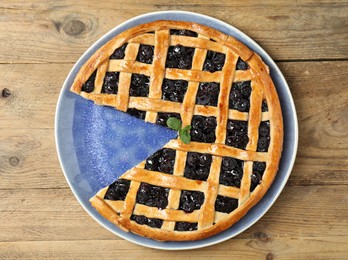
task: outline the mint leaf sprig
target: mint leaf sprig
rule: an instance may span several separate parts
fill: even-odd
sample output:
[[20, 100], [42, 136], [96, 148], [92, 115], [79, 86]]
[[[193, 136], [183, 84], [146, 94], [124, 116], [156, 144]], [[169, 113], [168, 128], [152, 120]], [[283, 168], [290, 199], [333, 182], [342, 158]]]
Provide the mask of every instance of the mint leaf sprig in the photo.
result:
[[166, 122], [168, 127], [174, 130], [179, 131], [181, 130], [182, 124], [180, 120], [176, 118], [172, 117], [169, 117]]
[[179, 136], [183, 143], [188, 144], [190, 143], [191, 139], [190, 133], [191, 125], [188, 125], [183, 128], [179, 130]]
[[166, 124], [167, 122], [168, 127], [179, 132], [179, 136], [182, 142], [186, 144], [189, 144], [191, 140], [190, 131], [191, 127], [192, 126], [188, 125], [182, 128], [182, 122], [178, 119], [173, 117], [169, 117], [171, 118], [168, 118]]

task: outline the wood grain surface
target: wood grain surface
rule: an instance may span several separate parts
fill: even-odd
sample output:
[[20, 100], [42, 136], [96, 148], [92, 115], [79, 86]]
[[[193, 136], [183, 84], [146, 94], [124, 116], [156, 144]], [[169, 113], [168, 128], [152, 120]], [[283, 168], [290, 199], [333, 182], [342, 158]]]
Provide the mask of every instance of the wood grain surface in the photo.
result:
[[[348, 1], [204, 1], [200, 0], [186, 1], [139, 1], [108, 1], [21, 1], [0, 1], [0, 92], [7, 87], [9, 96], [0, 99], [0, 259], [135, 259], [141, 257], [147, 259], [209, 258], [226, 259], [348, 259], [348, 28]], [[61, 87], [72, 66], [88, 47], [109, 30], [124, 21], [140, 14], [164, 10], [187, 10], [209, 15], [222, 20], [238, 28], [256, 40], [276, 61], [288, 82], [298, 113], [300, 138], [297, 159], [292, 173], [284, 190], [276, 202], [260, 221], [238, 236], [220, 244], [197, 250], [170, 252], [146, 248], [133, 244], [114, 235], [95, 222], [81, 207], [70, 190], [60, 167], [54, 141], [54, 118], [56, 104]]]

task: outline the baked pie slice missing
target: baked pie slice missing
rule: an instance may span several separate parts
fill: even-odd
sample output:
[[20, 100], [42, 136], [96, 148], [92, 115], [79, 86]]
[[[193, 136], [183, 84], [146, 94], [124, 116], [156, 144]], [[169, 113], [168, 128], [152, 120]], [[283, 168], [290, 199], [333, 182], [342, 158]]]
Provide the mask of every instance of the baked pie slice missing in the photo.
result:
[[71, 88], [72, 91], [100, 105], [110, 106], [151, 123], [166, 126], [169, 118], [177, 118], [190, 134], [191, 142], [184, 142], [179, 138], [171, 140], [163, 148], [152, 155], [143, 162], [126, 172], [112, 184], [99, 191], [90, 201], [100, 214], [124, 230], [161, 241], [177, 241], [202, 239], [218, 233], [230, 227], [248, 212], [263, 196], [270, 186], [277, 172], [282, 149], [283, 137], [282, 115], [279, 100], [267, 67], [262, 61], [260, 57], [234, 38], [209, 27], [194, 23], [174, 21], [156, 21], [134, 27], [117, 35], [97, 51], [80, 69]]

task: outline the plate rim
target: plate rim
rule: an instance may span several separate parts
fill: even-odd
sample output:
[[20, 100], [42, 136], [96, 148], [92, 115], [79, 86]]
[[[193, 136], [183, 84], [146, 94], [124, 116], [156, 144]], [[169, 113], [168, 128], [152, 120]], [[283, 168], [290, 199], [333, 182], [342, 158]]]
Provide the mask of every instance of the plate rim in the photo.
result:
[[[214, 245], [230, 239], [250, 228], [266, 214], [275, 202], [283, 190], [293, 169], [298, 149], [298, 144], [299, 134], [297, 113], [293, 98], [291, 94], [290, 89], [284, 76], [274, 61], [266, 51], [255, 41], [253, 39], [237, 28], [219, 19], [206, 15], [194, 12], [175, 10], [171, 10], [169, 11], [159, 11], [146, 13], [136, 16], [121, 23], [104, 34], [86, 50], [74, 64], [67, 76], [61, 88], [56, 106], [55, 115], [54, 128], [56, 149], [60, 165], [64, 176], [71, 190], [81, 206], [96, 222], [114, 234], [128, 241], [145, 247], [164, 250], [185, 250], [196, 249]], [[166, 242], [161, 243], [161, 246], [151, 244], [151, 242], [147, 243], [141, 242], [123, 235], [110, 228], [102, 222], [84, 205], [79, 197], [78, 192], [70, 181], [61, 157], [58, 127], [59, 129], [58, 121], [63, 95], [68, 83], [69, 79], [73, 76], [74, 72], [83, 59], [94, 49], [100, 45], [102, 46], [104, 41], [111, 35], [121, 27], [125, 27], [139, 20], [143, 20], [152, 16], [159, 16], [164, 14], [167, 15], [185, 15], [192, 18], [192, 22], [201, 19], [207, 21], [211, 21], [237, 33], [245, 40], [255, 46], [258, 50], [257, 54], [267, 58], [267, 64], [271, 63], [271, 64], [280, 80], [284, 84], [284, 88], [290, 106], [293, 113], [292, 117], [294, 131], [293, 133], [293, 152], [285, 175], [277, 189], [270, 202], [256, 218], [236, 232], [234, 233], [212, 241], [204, 243], [205, 239], [194, 241], [178, 241], [174, 243], [181, 245], [165, 248]], [[188, 242], [201, 242], [196, 245], [183, 245]], [[215, 27], [211, 27], [218, 30], [220, 30]], [[153, 19], [157, 20], [161, 19]]]

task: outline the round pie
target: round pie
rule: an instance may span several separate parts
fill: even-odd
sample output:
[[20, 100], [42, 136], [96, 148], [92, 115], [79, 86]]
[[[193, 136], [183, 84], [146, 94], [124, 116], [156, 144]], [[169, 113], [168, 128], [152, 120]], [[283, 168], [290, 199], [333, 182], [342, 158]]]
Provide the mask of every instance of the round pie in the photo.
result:
[[268, 69], [259, 56], [233, 37], [206, 26], [195, 23], [176, 21], [156, 21], [137, 26], [120, 33], [95, 52], [79, 71], [71, 87], [71, 91], [100, 105], [111, 106], [145, 121], [166, 127], [170, 120], [175, 122], [180, 134], [177, 138], [170, 141], [161, 149], [142, 162], [126, 172], [113, 183], [98, 192], [90, 201], [100, 214], [123, 230], [161, 241], [199, 240], [216, 234], [230, 227], [248, 212], [263, 196], [269, 188], [277, 172], [282, 150], [283, 136], [282, 114], [278, 97]]

